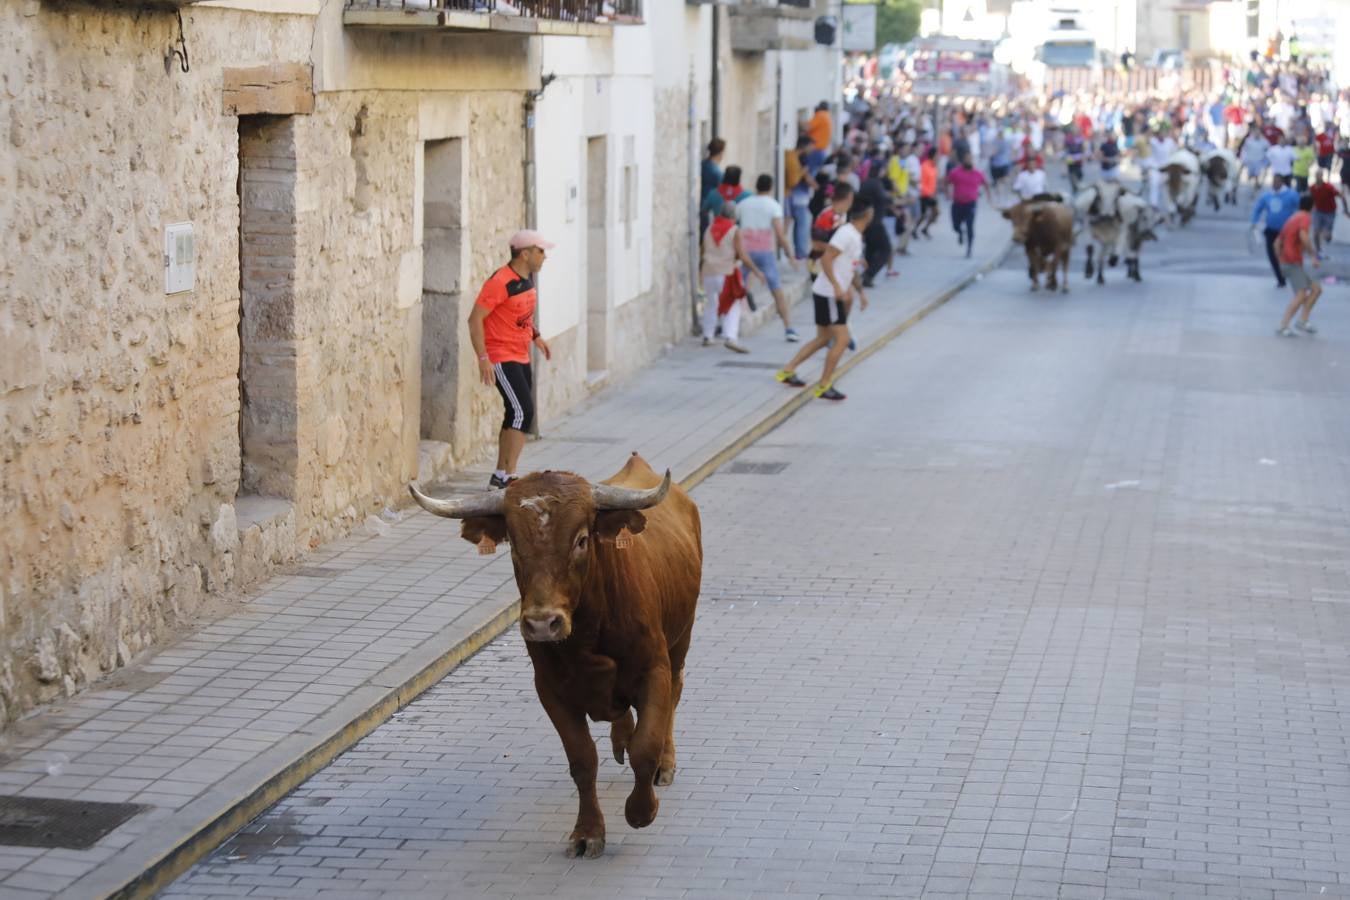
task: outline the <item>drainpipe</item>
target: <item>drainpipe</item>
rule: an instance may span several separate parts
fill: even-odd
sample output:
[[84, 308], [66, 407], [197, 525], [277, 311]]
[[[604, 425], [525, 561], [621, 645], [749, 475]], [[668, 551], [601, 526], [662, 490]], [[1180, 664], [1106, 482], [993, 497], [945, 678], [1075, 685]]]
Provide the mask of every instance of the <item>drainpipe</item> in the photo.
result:
[[[775, 51], [776, 67], [774, 151], [774, 161], [771, 168], [785, 208], [791, 209], [788, 205], [790, 201], [783, 183], [784, 172], [783, 167], [784, 153], [782, 149], [782, 135], [783, 113], [782, 107], [783, 87], [783, 56], [784, 50]], [[775, 256], [778, 250], [775, 246]]]
[[712, 5], [712, 17], [711, 50], [712, 54], [711, 77], [711, 95], [710, 126], [711, 138], [721, 137], [720, 128], [720, 23], [721, 15], [717, 5]]
[[691, 65], [688, 86], [687, 133], [686, 145], [689, 156], [687, 175], [689, 206], [687, 212], [690, 291], [691, 334], [700, 333], [701, 321], [699, 306], [700, 220], [699, 211], [703, 197], [699, 196], [701, 185], [701, 148], [698, 141], [696, 68]]
[[[535, 116], [537, 104], [549, 84], [557, 78], [552, 74], [541, 74], [540, 87], [536, 90], [526, 90], [523, 102], [523, 181], [525, 208], [525, 228], [537, 229], [537, 218]], [[537, 439], [540, 435], [539, 424], [541, 417], [536, 398], [536, 414], [529, 433]], [[530, 353], [532, 371], [540, 372], [538, 350], [531, 344]], [[536, 387], [541, 380], [536, 376], [534, 380]], [[537, 289], [540, 275], [535, 276]]]

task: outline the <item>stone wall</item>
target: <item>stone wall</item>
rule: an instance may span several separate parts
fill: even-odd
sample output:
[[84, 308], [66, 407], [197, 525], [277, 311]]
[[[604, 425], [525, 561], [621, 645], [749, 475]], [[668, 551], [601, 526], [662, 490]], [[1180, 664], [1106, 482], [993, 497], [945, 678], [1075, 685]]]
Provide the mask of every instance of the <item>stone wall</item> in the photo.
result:
[[[166, 69], [163, 55], [179, 33], [172, 13], [33, 1], [0, 6], [0, 26], [14, 51], [0, 59], [6, 135], [0, 147], [0, 206], [10, 250], [0, 262], [0, 512], [8, 525], [0, 534], [0, 720], [73, 690], [158, 642], [197, 611], [208, 594], [232, 591], [403, 498], [417, 465], [420, 418], [421, 258], [416, 232], [418, 94], [387, 91], [320, 94], [312, 116], [240, 118], [222, 114], [222, 68], [307, 60], [314, 19], [201, 9], [185, 12], [192, 70]], [[521, 94], [516, 90], [469, 94], [468, 167], [476, 185], [463, 215], [473, 226], [466, 277], [476, 285], [501, 264], [506, 239], [523, 219]], [[461, 364], [456, 389], [466, 458], [496, 438], [500, 401]], [[195, 289], [165, 295], [163, 227], [179, 220], [194, 223]], [[245, 170], [241, 252], [240, 149], [267, 137], [266, 146]], [[257, 318], [240, 326], [241, 281]]]
[[[221, 62], [246, 65], [259, 60], [294, 59], [308, 44], [307, 20], [299, 17], [261, 17], [218, 11], [188, 16], [193, 71], [166, 70], [163, 53], [179, 34], [173, 14], [102, 10], [90, 4], [8, 3], [0, 7], [0, 29], [10, 50], [0, 60], [7, 134], [0, 150], [0, 203], [4, 203], [7, 249], [0, 266], [0, 464], [0, 514], [7, 523], [0, 535], [0, 715], [11, 717], [39, 700], [69, 692], [154, 643], [169, 625], [195, 610], [206, 591], [226, 588], [232, 574], [221, 548], [237, 540], [230, 507], [239, 483], [237, 315], [238, 305], [237, 120], [221, 115]], [[196, 244], [196, 290], [166, 296], [163, 266], [165, 224], [193, 221]]]
[[[423, 344], [424, 321], [439, 330], [467, 318], [479, 286], [506, 260], [508, 237], [525, 223], [523, 92], [536, 56], [521, 38], [493, 36], [499, 88], [484, 87], [480, 56], [453, 53], [454, 40], [408, 39], [435, 90], [419, 89], [396, 34], [352, 40], [362, 81], [343, 80], [330, 52], [328, 86], [304, 116], [226, 115], [221, 94], [224, 68], [308, 62], [317, 27], [313, 17], [190, 7], [184, 14], [193, 67], [186, 74], [163, 60], [179, 33], [172, 13], [53, 0], [0, 4], [0, 27], [13, 51], [0, 57], [5, 136], [0, 141], [0, 203], [8, 248], [0, 267], [0, 517], [0, 721], [80, 687], [156, 644], [199, 611], [208, 595], [234, 596], [275, 567], [405, 501], [424, 437], [437, 438], [443, 465], [464, 465], [494, 447], [502, 411], [497, 391], [479, 384], [463, 326], [451, 353]], [[631, 373], [689, 330], [687, 90], [657, 92], [652, 290], [616, 308], [612, 374]], [[587, 394], [585, 334], [574, 328], [550, 337], [558, 356], [541, 379], [541, 410], [555, 417]], [[190, 292], [164, 293], [164, 226], [178, 221], [195, 227], [195, 284]], [[424, 141], [457, 139], [463, 191], [425, 191]], [[457, 260], [424, 260], [424, 245], [443, 248], [447, 217], [461, 221]], [[436, 389], [452, 393], [441, 404], [425, 402], [421, 370], [436, 359]], [[423, 428], [423, 408], [454, 420]], [[339, 44], [327, 19], [318, 46]], [[385, 57], [398, 90], [379, 83]], [[462, 66], [472, 90], [450, 90]], [[442, 264], [458, 267], [458, 281], [446, 279]], [[424, 316], [428, 296], [445, 307]]]

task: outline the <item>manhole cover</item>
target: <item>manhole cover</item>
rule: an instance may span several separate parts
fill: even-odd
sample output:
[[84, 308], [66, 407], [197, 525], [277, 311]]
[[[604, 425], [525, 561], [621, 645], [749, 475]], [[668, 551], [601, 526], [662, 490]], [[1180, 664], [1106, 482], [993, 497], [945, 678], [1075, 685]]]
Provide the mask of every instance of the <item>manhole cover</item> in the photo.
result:
[[335, 568], [315, 566], [303, 566], [296, 569], [293, 574], [300, 577], [325, 578], [335, 578], [346, 573], [346, 570]]
[[776, 370], [780, 367], [778, 363], [755, 361], [728, 360], [715, 364], [719, 367], [758, 369]]
[[7, 795], [0, 795], [0, 844], [44, 848], [86, 849], [92, 847], [106, 835], [147, 807], [137, 804], [125, 804]]
[[784, 462], [762, 462], [734, 461], [726, 467], [725, 472], [731, 474], [743, 474], [772, 475], [782, 473], [790, 463]]

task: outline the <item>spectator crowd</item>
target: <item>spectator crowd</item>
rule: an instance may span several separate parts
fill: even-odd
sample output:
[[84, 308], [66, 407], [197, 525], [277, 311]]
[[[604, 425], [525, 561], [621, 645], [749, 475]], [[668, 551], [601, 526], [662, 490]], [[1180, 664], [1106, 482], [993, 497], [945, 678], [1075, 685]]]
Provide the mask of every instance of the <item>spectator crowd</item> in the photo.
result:
[[1337, 89], [1325, 67], [1299, 57], [1296, 43], [1277, 36], [1263, 54], [1254, 53], [1242, 64], [1212, 65], [1202, 74], [1176, 70], [1146, 91], [1079, 90], [952, 98], [913, 95], [901, 70], [882, 79], [873, 59], [852, 73], [839, 118], [825, 101], [801, 124], [798, 139], [785, 155], [782, 186], [768, 173], [757, 173], [749, 190], [741, 167], [723, 164], [724, 141], [712, 140], [702, 167], [702, 283], [705, 297], [702, 340], [744, 353], [738, 334], [740, 305], [762, 285], [772, 294], [788, 342], [799, 342], [779, 264], [809, 269], [817, 333], [777, 375], [786, 385], [805, 386], [795, 371], [811, 354], [827, 349], [824, 373], [814, 392], [821, 398], [844, 400], [832, 382], [833, 372], [850, 342], [846, 323], [854, 302], [864, 307], [878, 278], [897, 278], [896, 260], [919, 242], [931, 241], [945, 204], [953, 233], [967, 256], [973, 252], [979, 198], [1004, 206], [1047, 192], [1047, 161], [1076, 189], [1095, 178], [1114, 181], [1127, 168], [1140, 177], [1142, 195], [1156, 208], [1165, 208], [1163, 167], [1183, 147], [1198, 155], [1221, 149], [1232, 153], [1254, 204], [1251, 222], [1262, 233], [1276, 282], [1296, 292], [1278, 333], [1315, 332], [1307, 318], [1322, 289], [1303, 269], [1305, 260], [1315, 267], [1331, 241], [1338, 209], [1350, 217], [1350, 89]]

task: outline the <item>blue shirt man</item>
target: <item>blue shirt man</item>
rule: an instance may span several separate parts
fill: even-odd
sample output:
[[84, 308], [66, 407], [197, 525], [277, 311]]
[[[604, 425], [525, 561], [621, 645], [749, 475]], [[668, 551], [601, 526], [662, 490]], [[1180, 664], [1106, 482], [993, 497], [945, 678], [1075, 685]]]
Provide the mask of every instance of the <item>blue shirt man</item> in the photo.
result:
[[1258, 200], [1251, 217], [1251, 225], [1257, 228], [1264, 214], [1264, 235], [1268, 259], [1275, 275], [1279, 287], [1285, 287], [1285, 281], [1275, 246], [1280, 230], [1292, 215], [1298, 211], [1299, 195], [1280, 175], [1274, 175], [1272, 181], [1272, 187], [1264, 192]]

